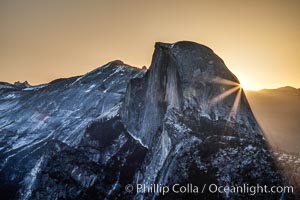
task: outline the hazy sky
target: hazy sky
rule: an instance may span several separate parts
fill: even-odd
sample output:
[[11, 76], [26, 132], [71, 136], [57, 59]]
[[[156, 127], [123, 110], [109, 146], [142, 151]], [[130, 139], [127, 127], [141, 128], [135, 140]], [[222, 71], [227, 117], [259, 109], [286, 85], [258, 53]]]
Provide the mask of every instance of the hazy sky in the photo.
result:
[[202, 1], [174, 0], [153, 0], [149, 1], [137, 0], [56, 0], [0, 0], [0, 80], [10, 82], [27, 80], [32, 84], [44, 83], [60, 77], [66, 77], [83, 74], [112, 60], [120, 59], [126, 63], [137, 67], [149, 66], [156, 41], [171, 42], [183, 40], [189, 40], [204, 44], [212, 48], [224, 60], [226, 64], [248, 89], [272, 88], [288, 85], [300, 88], [300, 1], [282, 0], [235, 0]]

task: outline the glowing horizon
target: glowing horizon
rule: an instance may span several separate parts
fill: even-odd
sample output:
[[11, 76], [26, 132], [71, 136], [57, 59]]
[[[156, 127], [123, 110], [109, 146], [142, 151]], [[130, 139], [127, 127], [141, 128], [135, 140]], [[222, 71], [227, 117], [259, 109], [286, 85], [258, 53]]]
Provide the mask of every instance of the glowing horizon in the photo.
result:
[[27, 80], [32, 85], [46, 83], [58, 78], [69, 77], [84, 74], [113, 60], [119, 59], [130, 65], [138, 67], [149, 66], [150, 64], [155, 42], [159, 41], [171, 43], [183, 40], [193, 41], [208, 46], [223, 59], [227, 66], [237, 77], [245, 90], [258, 90], [268, 88], [276, 88], [285, 86], [300, 87], [300, 62], [298, 58], [300, 50], [300, 20], [300, 2], [291, 0], [285, 1], [275, 0], [243, 2], [238, 0], [220, 1], [215, 0], [209, 1], [184, 0], [170, 1], [147, 1], [143, 2], [135, 0], [123, 1], [85, 1], [75, 0], [71, 3], [65, 0], [61, 1], [12, 0], [12, 1], [0, 1], [0, 70], [0, 81], [11, 82]]

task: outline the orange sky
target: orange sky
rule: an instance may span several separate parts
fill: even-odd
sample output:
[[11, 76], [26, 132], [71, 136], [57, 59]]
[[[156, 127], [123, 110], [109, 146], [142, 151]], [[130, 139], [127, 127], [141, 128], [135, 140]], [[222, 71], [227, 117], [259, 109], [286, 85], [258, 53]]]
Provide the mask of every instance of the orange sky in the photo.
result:
[[137, 0], [16, 0], [0, 0], [0, 80], [10, 82], [27, 80], [32, 84], [44, 83], [60, 77], [66, 77], [83, 74], [112, 60], [120, 59], [133, 66], [149, 66], [154, 47], [155, 41], [172, 42], [183, 40], [190, 40], [210, 46], [219, 56], [223, 58], [228, 67], [236, 74], [246, 89], [273, 88], [288, 85], [300, 88], [300, 0], [256, 0], [252, 1], [240, 0], [196, 1], [180, 0], [153, 0], [149, 1]]

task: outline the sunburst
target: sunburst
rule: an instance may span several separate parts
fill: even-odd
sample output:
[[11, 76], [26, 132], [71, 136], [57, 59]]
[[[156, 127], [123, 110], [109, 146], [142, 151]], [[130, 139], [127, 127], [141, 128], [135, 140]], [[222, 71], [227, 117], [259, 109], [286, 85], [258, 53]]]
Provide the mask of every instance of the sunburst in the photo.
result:
[[233, 93], [238, 90], [239, 90], [240, 87], [238, 86], [236, 86], [230, 89], [225, 91], [219, 95], [215, 97], [211, 100], [210, 100], [209, 104], [210, 106], [215, 104], [221, 101], [232, 94]]
[[227, 90], [216, 96], [209, 101], [209, 106], [211, 106], [223, 100], [227, 97], [236, 92], [237, 92], [235, 99], [228, 117], [227, 121], [230, 121], [236, 119], [236, 115], [237, 115], [241, 99], [242, 89], [241, 85], [238, 83], [227, 79], [219, 78], [221, 77], [212, 78], [210, 82], [216, 84], [233, 86], [235, 86]]

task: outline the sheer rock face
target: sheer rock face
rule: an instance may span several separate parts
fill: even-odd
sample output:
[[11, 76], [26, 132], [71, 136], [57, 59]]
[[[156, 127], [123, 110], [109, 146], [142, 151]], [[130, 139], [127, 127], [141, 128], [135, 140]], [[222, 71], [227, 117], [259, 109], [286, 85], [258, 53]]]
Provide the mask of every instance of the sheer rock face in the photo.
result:
[[[191, 183], [200, 187], [204, 184], [233, 185], [251, 184], [272, 185], [284, 185], [283, 181], [274, 164], [272, 155], [268, 149], [260, 129], [253, 115], [243, 91], [238, 88], [233, 90], [238, 84], [238, 80], [227, 68], [222, 60], [209, 48], [193, 42], [178, 42], [174, 44], [156, 43], [151, 67], [147, 70], [129, 67], [118, 61], [97, 69], [83, 76], [55, 81], [47, 85], [19, 89], [12, 85], [0, 83], [1, 109], [7, 113], [0, 116], [2, 138], [0, 151], [1, 167], [0, 180], [1, 196], [7, 188], [20, 199], [175, 199], [195, 198], [190, 194], [176, 194], [170, 193], [163, 196], [153, 193], [127, 193], [124, 189], [127, 184], [144, 184], [148, 186], [155, 184], [170, 185]], [[227, 199], [239, 199], [248, 194], [212, 194], [206, 192], [196, 197]], [[258, 194], [257, 198], [277, 198], [279, 194]], [[225, 98], [215, 98], [227, 91], [234, 91]]]
[[[207, 183], [218, 183], [222, 185], [240, 184], [245, 183], [276, 184], [281, 183], [281, 178], [276, 170], [270, 153], [269, 153], [260, 129], [253, 115], [244, 93], [239, 86], [238, 80], [228, 69], [220, 58], [209, 48], [192, 42], [180, 42], [173, 44], [156, 43], [151, 66], [144, 77], [131, 80], [127, 88], [127, 92], [121, 112], [121, 117], [128, 131], [149, 148], [143, 166], [138, 174], [137, 182], [150, 186], [154, 183], [165, 185], [170, 185], [178, 183], [193, 183], [199, 185]], [[228, 91], [234, 91], [223, 98], [216, 98]], [[136, 199], [142, 198], [145, 194], [136, 194]], [[227, 198], [239, 198], [231, 193]], [[270, 178], [257, 178], [261, 176], [266, 176]], [[148, 198], [156, 197], [150, 194]], [[171, 194], [169, 198], [175, 198]], [[239, 106], [234, 110], [235, 105]]]
[[[209, 48], [192, 42], [179, 42], [174, 44], [156, 43], [152, 63], [150, 69], [143, 78], [131, 80], [128, 87], [124, 105], [122, 111], [122, 117], [129, 131], [141, 139], [146, 145], [151, 145], [156, 131], [162, 127], [164, 117], [168, 109], [174, 109], [185, 117], [189, 122], [191, 118], [198, 120], [202, 117], [205, 117], [212, 121], [227, 120], [230, 116], [239, 88], [236, 89], [234, 93], [217, 102], [218, 98], [214, 98], [235, 87], [219, 83], [215, 80], [226, 80], [238, 85], [239, 81], [228, 69], [220, 58]], [[242, 132], [250, 132], [254, 135], [261, 134], [258, 126], [243, 92], [241, 92], [240, 102], [238, 111], [232, 120], [240, 124]]]

